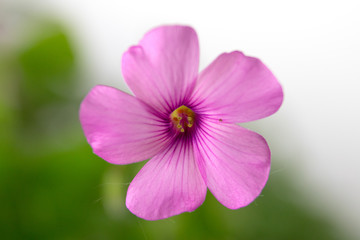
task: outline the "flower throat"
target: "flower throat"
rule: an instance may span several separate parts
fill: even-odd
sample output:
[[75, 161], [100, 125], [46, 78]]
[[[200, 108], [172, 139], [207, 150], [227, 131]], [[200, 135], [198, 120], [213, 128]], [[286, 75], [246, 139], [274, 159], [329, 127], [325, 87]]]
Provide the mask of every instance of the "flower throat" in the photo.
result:
[[183, 133], [188, 129], [192, 127], [193, 127], [194, 123], [195, 113], [189, 108], [183, 105], [173, 111], [170, 115], [171, 122], [173, 123], [174, 128], [178, 131]]

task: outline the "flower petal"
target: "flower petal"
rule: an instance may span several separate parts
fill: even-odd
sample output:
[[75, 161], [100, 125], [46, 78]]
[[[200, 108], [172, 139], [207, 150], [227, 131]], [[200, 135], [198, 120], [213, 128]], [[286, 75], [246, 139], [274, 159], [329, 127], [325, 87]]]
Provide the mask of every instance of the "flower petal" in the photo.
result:
[[256, 120], [270, 115], [277, 111], [281, 104], [283, 99], [283, 94], [282, 89], [278, 81], [266, 66], [258, 59], [246, 56], [243, 53], [235, 51], [230, 53], [225, 53], [221, 55], [205, 69], [200, 74], [197, 85], [194, 91], [191, 104], [198, 113], [202, 113], [210, 115], [218, 120], [234, 123], [246, 122]]
[[180, 105], [188, 97], [194, 87], [198, 71], [199, 57], [199, 52], [198, 39], [196, 33], [192, 28], [183, 26], [162, 26], [154, 29], [147, 33], [137, 46], [130, 47], [128, 51], [124, 53], [122, 60], [122, 69], [123, 75], [128, 85], [135, 95], [160, 111], [171, 112], [175, 107]]
[[258, 134], [234, 124], [217, 123], [209, 122], [203, 124], [196, 135], [196, 139], [197, 145], [195, 155], [199, 161], [199, 165], [203, 176], [209, 189], [221, 204], [231, 209], [235, 209], [246, 206], [254, 200], [261, 192], [268, 178], [270, 169], [270, 151], [264, 138]]
[[105, 86], [95, 86], [82, 102], [80, 110], [80, 120], [87, 140], [93, 149], [94, 153], [110, 163], [119, 164], [126, 164], [141, 161], [149, 158], [155, 155], [164, 147], [167, 142], [167, 126], [162, 120], [151, 113], [149, 107], [134, 97], [114, 88]]
[[156, 220], [165, 218], [185, 212], [193, 211], [202, 204], [206, 195], [206, 186], [202, 178], [195, 161], [192, 145], [189, 142], [178, 140], [163, 152], [152, 159], [144, 166], [132, 181], [128, 189], [126, 201], [126, 205], [130, 211], [139, 217], [149, 220]]

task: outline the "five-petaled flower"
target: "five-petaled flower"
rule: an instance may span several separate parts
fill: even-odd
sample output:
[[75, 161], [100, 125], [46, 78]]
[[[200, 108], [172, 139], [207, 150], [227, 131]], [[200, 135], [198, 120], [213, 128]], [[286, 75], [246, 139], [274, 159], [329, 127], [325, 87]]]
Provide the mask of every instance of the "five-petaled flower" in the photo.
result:
[[208, 188], [221, 204], [233, 210], [248, 205], [260, 194], [268, 178], [270, 169], [270, 150], [264, 138], [258, 134], [235, 124], [256, 120], [270, 115], [277, 111], [283, 100], [282, 88], [270, 70], [259, 60], [237, 51], [222, 54], [198, 74], [199, 56], [199, 47], [196, 32], [189, 26], [162, 26], [152, 30], [145, 35], [138, 45], [130, 47], [124, 54], [122, 60], [122, 72], [125, 80], [135, 96], [130, 95], [109, 86], [95, 86], [81, 103], [80, 119], [85, 135], [95, 154], [113, 164], [129, 164], [151, 158], [135, 177], [128, 188], [126, 200], [126, 205], [130, 211], [139, 217], [150, 220], [162, 219], [188, 211], [193, 211], [203, 203]]

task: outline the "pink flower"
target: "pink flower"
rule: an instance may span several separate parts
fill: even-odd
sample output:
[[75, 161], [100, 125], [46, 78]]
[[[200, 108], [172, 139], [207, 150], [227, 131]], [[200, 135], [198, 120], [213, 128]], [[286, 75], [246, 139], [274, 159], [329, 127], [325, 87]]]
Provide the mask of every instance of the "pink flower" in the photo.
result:
[[206, 68], [198, 74], [199, 56], [199, 47], [196, 33], [192, 28], [184, 26], [163, 26], [154, 29], [147, 33], [138, 45], [130, 47], [124, 54], [122, 60], [122, 70], [124, 78], [135, 96], [130, 95], [109, 86], [95, 86], [81, 103], [80, 119], [85, 135], [95, 154], [113, 164], [129, 164], [151, 158], [134, 178], [127, 191], [126, 205], [130, 211], [139, 217], [149, 220], [162, 219], [188, 211], [193, 211], [203, 203], [208, 188], [221, 204], [233, 210], [248, 205], [260, 194], [269, 176], [271, 154], [265, 139], [258, 134], [235, 124], [261, 119], [276, 112], [282, 103], [283, 95], [282, 88], [270, 70], [259, 60], [237, 51], [222, 54]]

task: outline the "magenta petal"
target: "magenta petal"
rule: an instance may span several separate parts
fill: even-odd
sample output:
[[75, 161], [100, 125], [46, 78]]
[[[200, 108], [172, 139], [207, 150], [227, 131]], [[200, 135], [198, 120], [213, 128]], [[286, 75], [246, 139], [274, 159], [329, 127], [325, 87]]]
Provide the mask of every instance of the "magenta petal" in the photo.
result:
[[196, 156], [199, 160], [200, 169], [203, 176], [209, 189], [221, 204], [231, 209], [235, 209], [246, 206], [254, 200], [261, 192], [268, 178], [270, 169], [270, 151], [264, 138], [258, 134], [234, 124], [214, 123], [209, 122], [203, 124], [196, 137], [197, 139]]
[[168, 140], [166, 135], [167, 127], [159, 118], [150, 113], [147, 106], [134, 97], [127, 94], [114, 88], [105, 86], [95, 86], [82, 102], [80, 110], [80, 119], [85, 135], [95, 154], [111, 163], [118, 164], [127, 164], [148, 159], [158, 153], [164, 147]]
[[259, 119], [270, 115], [277, 111], [281, 104], [283, 99], [283, 94], [282, 89], [278, 81], [270, 71], [259, 59], [246, 56], [240, 52], [225, 53], [221, 55], [205, 69], [201, 73], [192, 98], [192, 105], [197, 107], [195, 110], [199, 113], [210, 115], [214, 118], [222, 121], [235, 123], [238, 122], [246, 122]]
[[195, 159], [192, 145], [184, 141], [180, 140], [174, 143], [163, 152], [152, 159], [144, 166], [132, 181], [128, 189], [126, 200], [126, 205], [130, 211], [139, 217], [149, 220], [156, 220], [165, 218], [185, 212], [193, 211], [203, 203], [206, 195], [206, 186], [198, 169]]
[[135, 95], [160, 111], [166, 112], [178, 106], [191, 93], [195, 83], [198, 69], [199, 59], [199, 52], [198, 39], [195, 31], [191, 27], [177, 26], [165, 26], [156, 28], [147, 33], [137, 46], [130, 47], [128, 51], [124, 53], [122, 60], [122, 69], [123, 75], [128, 85]]

